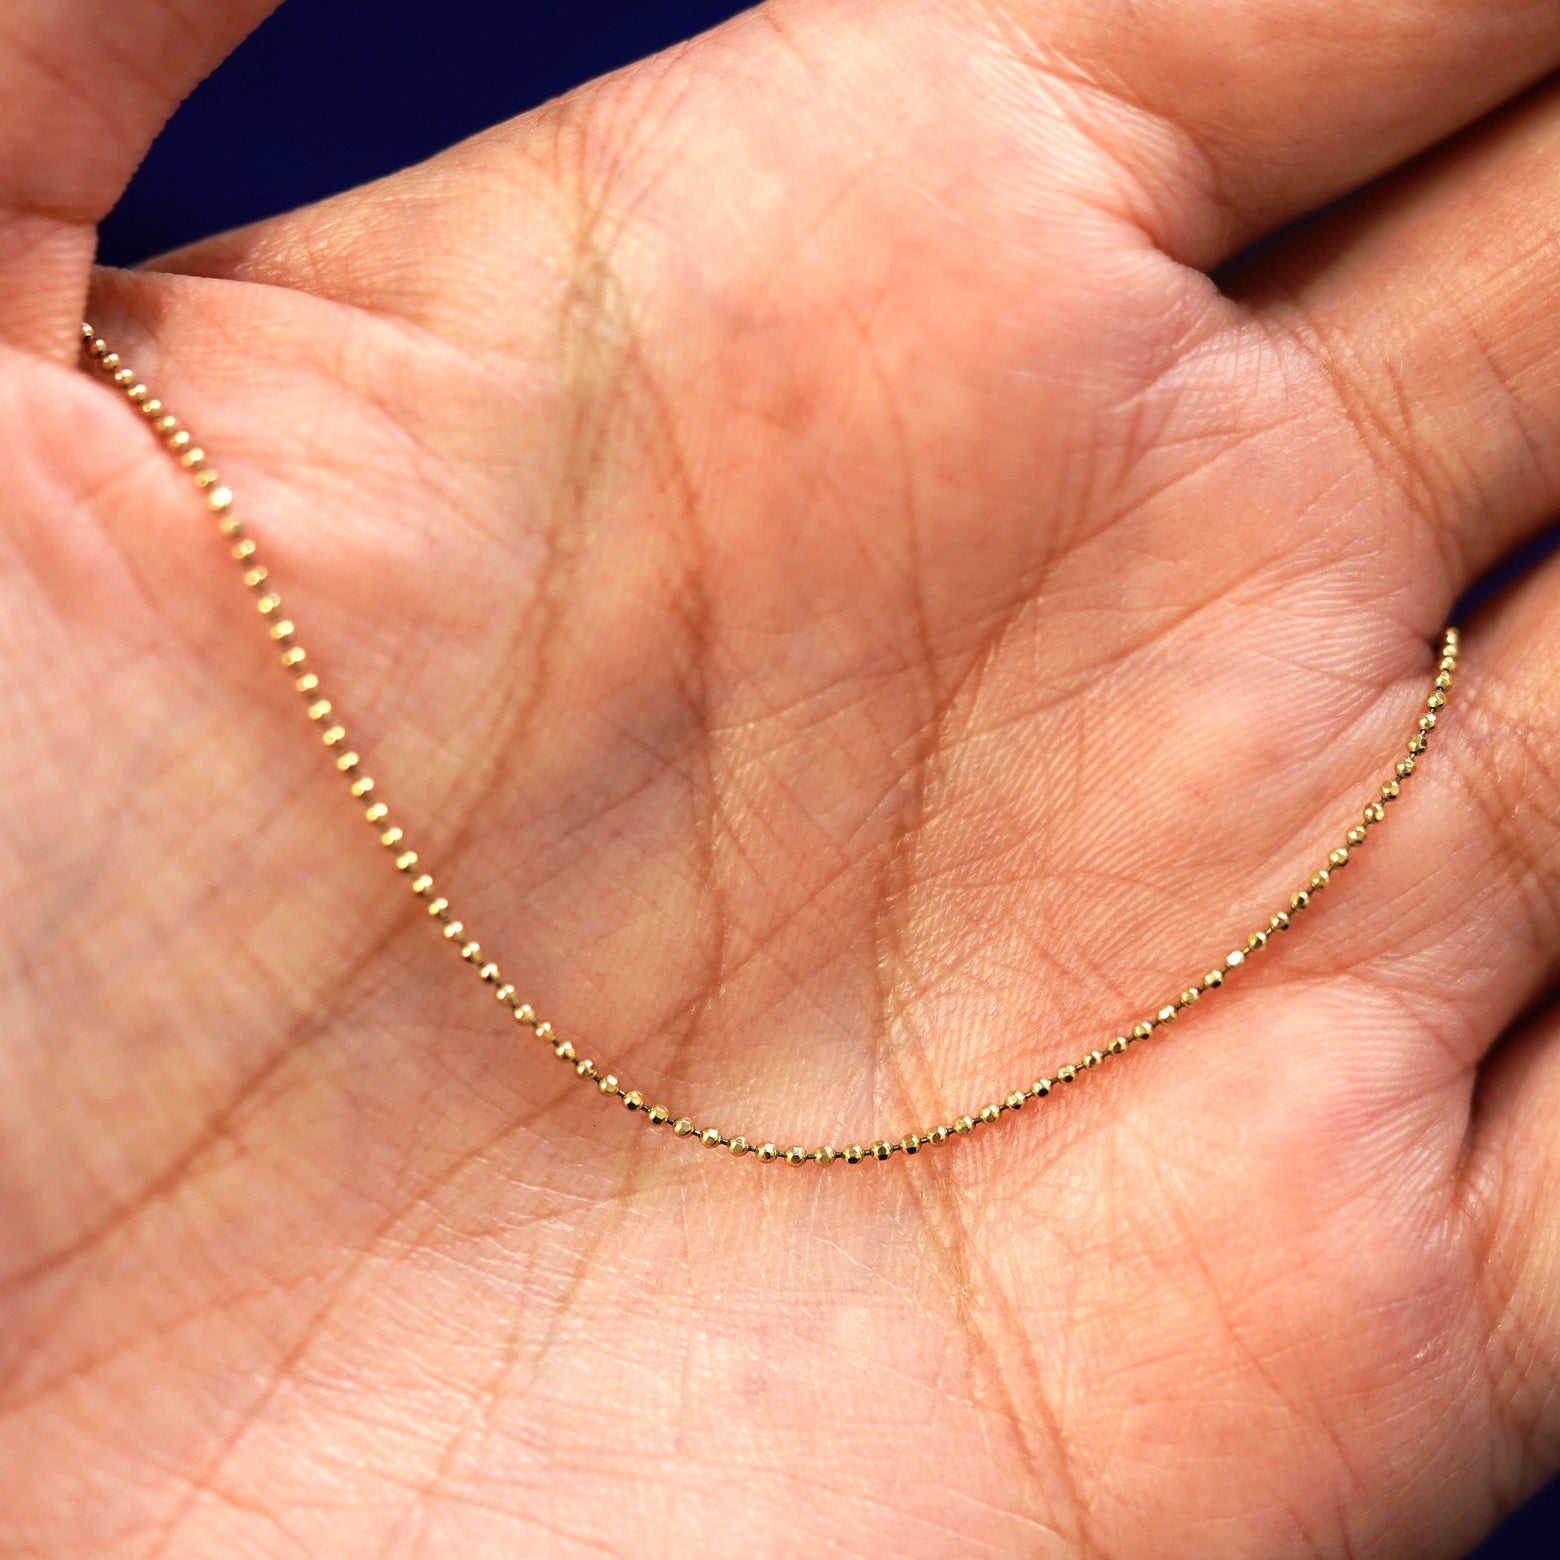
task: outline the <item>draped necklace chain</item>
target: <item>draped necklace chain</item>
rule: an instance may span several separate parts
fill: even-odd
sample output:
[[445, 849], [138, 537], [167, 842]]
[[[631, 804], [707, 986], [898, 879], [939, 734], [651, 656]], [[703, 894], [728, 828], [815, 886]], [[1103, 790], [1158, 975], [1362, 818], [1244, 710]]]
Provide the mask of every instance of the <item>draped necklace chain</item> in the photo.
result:
[[193, 435], [91, 326], [82, 324], [82, 348], [89, 362], [138, 409], [146, 424], [201, 494], [258, 610], [282, 668], [300, 697], [329, 761], [364, 821], [374, 832], [415, 901], [421, 902], [432, 932], [451, 946], [506, 1015], [586, 1084], [654, 1129], [669, 1128], [671, 1137], [766, 1163], [831, 1165], [881, 1162], [959, 1140], [1057, 1092], [1137, 1044], [1162, 1033], [1186, 1011], [1209, 998], [1306, 910], [1368, 840], [1411, 776], [1445, 707], [1459, 656], [1459, 631], [1449, 626], [1440, 638], [1438, 666], [1423, 711], [1393, 770], [1319, 868], [1259, 927], [1162, 1005], [1131, 1023], [1098, 1046], [1050, 1068], [971, 1111], [901, 1135], [838, 1147], [788, 1145], [727, 1131], [679, 1113], [625, 1084], [604, 1066], [583, 1055], [526, 1001], [454, 909], [378, 791], [297, 635], [247, 527], [235, 511], [235, 498]]

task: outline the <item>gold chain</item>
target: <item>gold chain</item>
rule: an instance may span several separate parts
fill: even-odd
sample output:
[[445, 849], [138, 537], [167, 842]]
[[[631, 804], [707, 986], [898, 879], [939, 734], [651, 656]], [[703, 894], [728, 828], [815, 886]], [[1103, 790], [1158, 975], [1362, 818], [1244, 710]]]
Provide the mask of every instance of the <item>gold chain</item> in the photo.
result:
[[1308, 907], [1369, 836], [1412, 773], [1445, 704], [1455, 671], [1459, 639], [1455, 626], [1445, 629], [1434, 686], [1395, 772], [1319, 870], [1258, 930], [1169, 1002], [1096, 1049], [967, 1114], [925, 1130], [860, 1146], [785, 1147], [727, 1134], [652, 1103], [577, 1051], [525, 1002], [453, 911], [377, 792], [313, 670], [241, 520], [234, 514], [234, 497], [191, 434], [92, 328], [82, 325], [83, 349], [100, 372], [134, 404], [204, 497], [255, 601], [281, 661], [351, 796], [419, 900], [438, 934], [453, 946], [517, 1024], [527, 1028], [582, 1079], [654, 1127], [668, 1125], [676, 1137], [766, 1162], [831, 1164], [889, 1160], [898, 1151], [912, 1156], [925, 1146], [945, 1144], [1053, 1092], [1172, 1023], [1180, 1012], [1214, 991]]

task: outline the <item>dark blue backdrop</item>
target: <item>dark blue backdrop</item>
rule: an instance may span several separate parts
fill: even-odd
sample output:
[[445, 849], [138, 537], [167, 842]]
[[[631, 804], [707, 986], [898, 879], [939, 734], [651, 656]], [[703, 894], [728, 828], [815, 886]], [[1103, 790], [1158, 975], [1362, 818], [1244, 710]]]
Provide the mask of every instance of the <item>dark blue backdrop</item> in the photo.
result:
[[[477, 0], [373, 0], [291, 0], [181, 109], [102, 232], [101, 256], [110, 263], [128, 264], [191, 239], [303, 203], [393, 170], [605, 72], [703, 30], [744, 7], [729, 0], [574, 0], [563, 6]], [[1477, 1560], [1553, 1559], [1560, 1551], [1559, 1481], [1477, 1552]]]

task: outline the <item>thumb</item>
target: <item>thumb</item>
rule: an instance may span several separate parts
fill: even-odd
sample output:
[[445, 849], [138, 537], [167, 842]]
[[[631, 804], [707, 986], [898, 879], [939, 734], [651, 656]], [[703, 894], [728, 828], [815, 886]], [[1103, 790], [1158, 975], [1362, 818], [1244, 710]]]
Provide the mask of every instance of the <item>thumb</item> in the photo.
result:
[[182, 97], [272, 9], [279, 0], [15, 0], [0, 0], [0, 343], [63, 358], [74, 352], [95, 242], [95, 227], [114, 203], [153, 139]]

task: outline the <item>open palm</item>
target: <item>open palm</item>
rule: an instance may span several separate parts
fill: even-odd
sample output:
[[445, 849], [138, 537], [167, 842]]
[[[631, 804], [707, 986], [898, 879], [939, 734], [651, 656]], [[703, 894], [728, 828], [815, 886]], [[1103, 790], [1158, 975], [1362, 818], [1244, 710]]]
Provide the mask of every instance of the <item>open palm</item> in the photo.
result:
[[[263, 0], [0, 0], [0, 646], [0, 884], [0, 1553], [22, 1556], [1004, 1555], [1455, 1556], [1560, 1461], [1560, 1037], [1546, 1012], [1560, 943], [1560, 575], [1541, 567], [1473, 620], [1452, 715], [1385, 830], [1277, 949], [1166, 1036], [959, 1146], [857, 1167], [762, 1165], [645, 1128], [508, 1024], [438, 940], [342, 797], [199, 505], [129, 407], [75, 365], [83, 309], [196, 431], [223, 470], [374, 774], [472, 927], [558, 1031], [654, 1100], [748, 1138], [837, 1147], [949, 1119], [1098, 1044], [1222, 958], [1306, 877], [1388, 772], [1425, 696], [1435, 632], [1471, 581], [1541, 526], [1560, 497], [1560, 95], [1532, 85], [1560, 59], [1560, 7], [1535, 0], [1348, 7], [1339, 0], [784, 0], [386, 182], [128, 273], [89, 273], [93, 228], [171, 104], [266, 9]], [[1212, 282], [1207, 273], [1259, 236], [1376, 178], [1370, 191]]]

